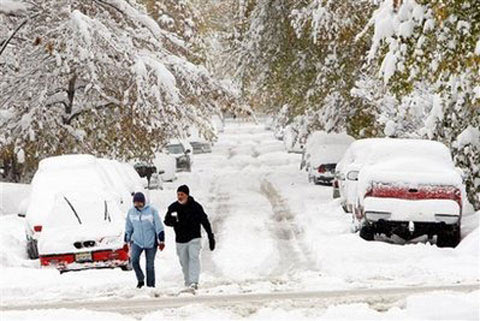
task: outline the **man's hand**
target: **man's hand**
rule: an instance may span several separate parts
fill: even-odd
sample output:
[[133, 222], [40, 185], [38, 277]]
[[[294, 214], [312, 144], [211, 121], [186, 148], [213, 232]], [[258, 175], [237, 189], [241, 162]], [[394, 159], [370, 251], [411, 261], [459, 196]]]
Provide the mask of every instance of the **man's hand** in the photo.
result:
[[211, 236], [210, 234], [208, 238], [209, 240], [209, 247], [211, 251], [214, 251], [215, 247], [216, 244], [215, 239], [213, 234], [211, 234]]
[[159, 250], [162, 251], [164, 250], [165, 246], [165, 242], [160, 242], [158, 246]]

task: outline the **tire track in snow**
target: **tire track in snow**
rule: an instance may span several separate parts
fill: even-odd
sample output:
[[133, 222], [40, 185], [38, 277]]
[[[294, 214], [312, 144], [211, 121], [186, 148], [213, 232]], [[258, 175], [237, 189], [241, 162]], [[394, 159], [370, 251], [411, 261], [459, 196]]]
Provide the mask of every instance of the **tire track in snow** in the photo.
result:
[[[225, 218], [230, 212], [229, 204], [228, 202], [230, 198], [229, 194], [223, 189], [219, 188], [218, 182], [220, 178], [216, 178], [209, 191], [209, 204], [215, 204], [214, 215], [210, 215], [209, 218], [212, 228], [217, 244], [221, 241], [221, 235], [220, 231], [222, 231]], [[202, 268], [206, 271], [214, 275], [218, 278], [223, 278], [224, 275], [220, 268], [218, 267], [213, 259], [213, 252], [211, 252], [206, 255], [201, 255], [201, 260]], [[207, 242], [207, 249], [208, 247], [208, 240]]]
[[268, 227], [273, 237], [276, 242], [280, 257], [279, 266], [271, 273], [274, 275], [284, 274], [292, 271], [305, 270], [315, 270], [315, 262], [313, 255], [304, 242], [302, 238], [302, 229], [295, 223], [295, 218], [290, 209], [287, 202], [279, 193], [272, 183], [266, 179], [262, 179], [260, 188], [261, 192], [268, 200], [272, 208], [272, 214], [268, 223]]

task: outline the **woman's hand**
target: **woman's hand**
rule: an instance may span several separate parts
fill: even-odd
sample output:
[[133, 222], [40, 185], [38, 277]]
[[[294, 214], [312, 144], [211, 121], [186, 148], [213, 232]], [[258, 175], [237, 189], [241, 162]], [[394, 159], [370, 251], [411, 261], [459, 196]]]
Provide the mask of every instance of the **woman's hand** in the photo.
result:
[[161, 251], [163, 251], [165, 247], [165, 242], [160, 242], [158, 246], [158, 249]]

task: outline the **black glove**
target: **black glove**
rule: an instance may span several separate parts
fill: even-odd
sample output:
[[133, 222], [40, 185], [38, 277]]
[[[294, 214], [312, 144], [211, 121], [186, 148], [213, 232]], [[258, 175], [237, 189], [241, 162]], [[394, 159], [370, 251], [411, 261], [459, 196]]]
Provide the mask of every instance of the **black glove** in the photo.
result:
[[209, 240], [209, 247], [211, 251], [214, 251], [215, 247], [215, 243], [216, 245], [215, 241], [214, 236], [212, 233], [211, 236], [210, 234], [208, 238]]

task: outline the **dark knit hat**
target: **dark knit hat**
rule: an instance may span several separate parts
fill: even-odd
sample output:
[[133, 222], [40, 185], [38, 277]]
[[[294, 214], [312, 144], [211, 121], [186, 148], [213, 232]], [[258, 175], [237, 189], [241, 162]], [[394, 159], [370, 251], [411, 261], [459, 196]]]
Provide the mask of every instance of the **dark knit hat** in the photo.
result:
[[144, 204], [145, 204], [145, 195], [143, 193], [139, 192], [138, 192], [134, 194], [133, 198], [133, 202], [140, 202]]
[[177, 192], [178, 194], [178, 192], [182, 192], [188, 195], [189, 195], [189, 187], [186, 185], [182, 185], [178, 187]]

